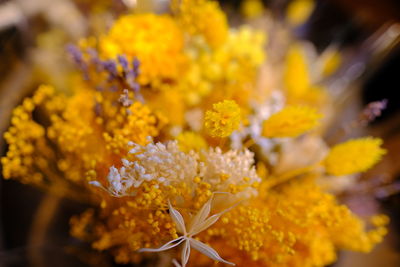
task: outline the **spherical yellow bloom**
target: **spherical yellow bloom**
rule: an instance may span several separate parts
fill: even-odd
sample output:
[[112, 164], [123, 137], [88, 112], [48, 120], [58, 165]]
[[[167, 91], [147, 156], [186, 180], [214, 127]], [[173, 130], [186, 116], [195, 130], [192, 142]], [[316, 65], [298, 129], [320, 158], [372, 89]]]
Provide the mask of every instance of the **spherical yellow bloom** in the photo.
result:
[[359, 172], [363, 172], [367, 170], [377, 163], [386, 152], [385, 149], [380, 148], [383, 142], [380, 138], [365, 137], [348, 141], [337, 145], [333, 147], [324, 161], [324, 163], [327, 173], [338, 176], [351, 174]]
[[264, 47], [268, 40], [268, 36], [264, 32], [250, 28], [251, 27], [242, 26], [229, 34], [229, 38], [225, 46], [225, 53], [229, 56], [217, 55], [220, 59], [229, 58], [227, 59], [237, 58], [238, 62], [240, 59], [240, 64], [244, 64], [247, 60], [250, 67], [255, 68], [260, 66], [264, 62], [266, 57]]
[[193, 35], [199, 35], [203, 36], [209, 45], [214, 48], [224, 43], [228, 36], [228, 27], [226, 15], [221, 10], [216, 1], [196, 0], [183, 0], [181, 1], [175, 1], [174, 6], [178, 14], [178, 19], [185, 30], [187, 32]]
[[227, 98], [236, 100], [239, 104], [248, 102], [247, 99], [250, 87], [254, 88], [257, 75], [261, 65], [265, 59], [265, 54], [264, 47], [267, 37], [263, 32], [254, 30], [248, 27], [241, 27], [231, 31], [225, 43], [214, 49], [210, 49], [208, 44], [204, 40], [196, 39], [194, 46], [187, 50], [190, 60], [186, 74], [179, 81], [179, 89], [189, 105], [196, 105], [206, 98], [210, 103], [217, 102]]
[[197, 151], [199, 151], [207, 147], [207, 144], [203, 137], [197, 133], [188, 131], [179, 134], [176, 139], [177, 139], [179, 145], [179, 149], [184, 152], [188, 152], [192, 150]]
[[273, 138], [280, 137], [295, 137], [300, 135], [316, 127], [321, 116], [315, 109], [309, 107], [303, 106], [289, 106], [274, 114], [268, 119], [264, 122], [263, 129], [263, 136]]
[[99, 44], [102, 56], [113, 59], [120, 55], [125, 55], [130, 59], [137, 58], [140, 62], [140, 67], [139, 82], [142, 84], [148, 84], [154, 80], [165, 79], [177, 79], [181, 71], [184, 60], [183, 49], [183, 34], [173, 19], [167, 15], [142, 14], [140, 15], [131, 15], [123, 16], [117, 20], [107, 35], [102, 38]]
[[241, 117], [240, 107], [236, 103], [235, 101], [231, 100], [224, 100], [213, 105], [213, 109], [206, 112], [205, 119], [205, 126], [211, 136], [216, 137], [226, 137], [230, 135], [233, 131], [239, 128]]

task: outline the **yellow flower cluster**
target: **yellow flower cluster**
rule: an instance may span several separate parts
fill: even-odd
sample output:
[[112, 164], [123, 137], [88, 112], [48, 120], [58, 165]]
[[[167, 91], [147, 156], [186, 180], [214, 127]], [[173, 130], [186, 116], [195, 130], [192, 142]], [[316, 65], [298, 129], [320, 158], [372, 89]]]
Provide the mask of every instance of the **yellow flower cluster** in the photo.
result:
[[352, 174], [365, 171], [367, 170], [377, 163], [386, 152], [386, 150], [381, 148], [382, 140], [378, 138], [366, 137], [364, 138], [354, 139], [337, 145], [333, 147], [327, 156], [324, 161], [324, 165], [328, 173], [338, 176]]
[[[171, 14], [132, 14], [119, 17], [110, 30], [94, 42], [89, 38], [82, 42], [82, 50], [71, 48], [71, 54], [86, 79], [72, 80], [69, 94], [64, 94], [49, 86], [42, 86], [14, 110], [10, 127], [4, 137], [10, 148], [1, 160], [4, 178], [14, 179], [69, 197], [88, 201], [93, 207], [70, 219], [71, 235], [91, 243], [94, 249], [111, 253], [119, 264], [154, 262], [158, 260], [151, 252], [169, 251], [172, 258], [181, 257], [181, 265], [208, 266], [215, 261], [242, 266], [325, 266], [336, 261], [338, 249], [369, 252], [386, 234], [387, 217], [377, 214], [368, 223], [350, 211], [335, 195], [326, 192], [317, 184], [331, 175], [343, 175], [366, 171], [377, 162], [385, 152], [381, 147], [382, 141], [376, 138], [355, 139], [333, 147], [325, 158], [328, 149], [319, 133], [297, 139], [317, 126], [324, 110], [322, 98], [324, 90], [315, 87], [303, 47], [295, 45], [289, 49], [285, 62], [283, 79], [282, 91], [272, 91], [258, 76], [264, 72], [266, 35], [246, 27], [229, 30], [226, 17], [216, 2], [204, 0], [177, 0], [172, 3]], [[191, 252], [197, 253], [195, 262], [189, 259]], [[291, 151], [303, 157], [288, 157]]]
[[189, 105], [200, 105], [205, 98], [207, 103], [220, 101], [227, 98], [231, 98], [235, 99], [240, 103], [246, 103], [250, 87], [254, 86], [259, 67], [265, 58], [265, 53], [263, 49], [266, 39], [265, 35], [261, 32], [255, 31], [247, 27], [242, 27], [238, 29], [230, 31], [226, 41], [217, 48], [211, 48], [202, 39], [193, 38], [193, 44], [185, 50], [191, 62], [186, 74], [182, 79], [177, 86]]
[[[164, 242], [177, 237], [176, 227], [168, 214], [167, 202], [171, 201], [176, 206], [188, 217], [193, 211], [197, 210], [211, 197], [214, 192], [229, 192], [242, 193], [240, 198], [245, 198], [248, 193], [253, 195], [255, 184], [259, 179], [250, 165], [252, 162], [247, 160], [253, 155], [248, 153], [236, 153], [228, 152], [224, 154], [217, 150], [204, 151], [195, 155], [193, 151], [186, 153], [179, 151], [177, 143], [171, 143], [166, 145], [158, 144], [152, 144], [134, 147], [131, 156], [133, 161], [128, 163], [125, 159], [124, 165], [121, 169], [109, 172], [108, 179], [110, 186], [107, 190], [116, 194], [123, 191], [117, 199], [101, 189], [97, 189], [103, 200], [100, 214], [96, 217], [85, 212], [80, 216], [75, 217], [71, 220], [72, 228], [71, 232], [74, 236], [91, 241], [94, 247], [99, 250], [111, 249], [117, 262], [124, 263], [133, 262], [139, 258], [134, 252], [141, 248], [154, 247], [160, 246]], [[137, 177], [137, 182], [142, 179], [144, 180], [137, 185], [124, 189], [127, 183], [120, 183], [124, 175]], [[164, 176], [163, 182], [151, 178], [159, 177]], [[94, 229], [89, 236], [86, 229]], [[242, 164], [238, 169], [228, 165], [233, 163], [235, 167]], [[205, 158], [199, 164], [195, 163], [201, 158]], [[138, 170], [143, 170], [142, 174], [137, 174]], [[197, 168], [202, 169], [198, 173]], [[102, 179], [98, 180], [106, 184]]]
[[[197, 0], [172, 1], [173, 16], [147, 14], [122, 16], [114, 24], [110, 31], [99, 39], [98, 45], [100, 54], [103, 58], [114, 59], [121, 55], [127, 56], [129, 60], [136, 58], [140, 61], [139, 83], [151, 88], [155, 93], [149, 90], [143, 93], [150, 99], [154, 99], [151, 104], [156, 109], [162, 111], [169, 110], [170, 106], [177, 107], [199, 105], [209, 106], [211, 103], [220, 101], [226, 98], [236, 99], [240, 105], [247, 102], [249, 87], [254, 86], [258, 69], [265, 58], [264, 46], [266, 38], [265, 34], [245, 27], [233, 31], [228, 28], [226, 16], [215, 1]], [[177, 115], [168, 117], [171, 120], [182, 124], [182, 118]], [[97, 46], [88, 39], [81, 47], [88, 47]], [[172, 102], [179, 102], [181, 98], [185, 103], [168, 105]], [[165, 101], [172, 98], [176, 100]], [[167, 93], [159, 93], [160, 90]]]
[[211, 136], [216, 137], [228, 137], [233, 131], [238, 129], [241, 121], [241, 112], [239, 106], [233, 101], [229, 100], [225, 100], [225, 101], [217, 103], [213, 105], [213, 109], [206, 112], [205, 119], [205, 126]]
[[109, 59], [116, 59], [118, 55], [126, 55], [130, 60], [137, 58], [141, 63], [140, 75], [138, 81], [142, 84], [148, 84], [154, 81], [165, 80], [176, 80], [180, 75], [185, 62], [185, 57], [183, 53], [183, 49], [184, 41], [183, 34], [176, 22], [170, 16], [166, 15], [143, 14], [141, 15], [130, 15], [124, 16], [117, 20], [107, 35], [103, 36], [100, 40], [99, 45], [101, 55]]
[[[87, 87], [83, 84], [77, 84], [74, 94], [69, 97], [55, 92], [54, 88], [47, 86], [41, 86], [32, 97], [24, 100], [23, 104], [15, 109], [12, 120], [12, 126], [5, 134], [6, 141], [10, 144], [9, 152], [1, 159], [4, 177], [18, 179], [23, 182], [37, 184], [41, 187], [50, 187], [59, 194], [76, 196], [78, 192], [72, 192], [75, 185], [88, 187], [86, 176], [97, 176], [95, 169], [102, 174], [114, 162], [113, 158], [126, 152], [126, 145], [129, 140], [142, 144], [146, 143], [146, 137], [158, 135], [158, 130], [161, 126], [160, 121], [147, 107], [137, 102], [127, 108], [123, 107], [118, 101], [118, 94], [113, 92], [101, 92]], [[36, 121], [32, 115], [33, 111], [40, 112], [42, 121]]]
[[207, 144], [203, 137], [197, 133], [186, 131], [188, 132], [183, 132], [179, 134], [176, 138], [178, 142], [180, 150], [184, 152], [188, 152], [192, 150], [199, 151], [203, 149], [207, 148]]
[[[307, 55], [308, 55], [307, 47], [298, 42], [289, 47], [286, 55], [283, 76], [283, 82], [289, 104], [304, 104], [314, 106], [321, 108], [321, 104], [326, 105], [327, 92], [314, 84], [315, 80], [318, 76], [315, 71]], [[326, 67], [330, 69], [331, 74], [335, 69], [335, 62], [332, 63], [328, 62], [326, 64], [331, 65]], [[330, 57], [325, 60], [329, 61]]]
[[[314, 182], [314, 177], [309, 176], [289, 183], [283, 187], [267, 191], [262, 196], [234, 209], [222, 217], [216, 226], [206, 231], [202, 237], [209, 242], [213, 242], [223, 258], [233, 262], [240, 266], [327, 266], [336, 260], [336, 249], [350, 249], [355, 251], [366, 252], [370, 251], [376, 243], [380, 242], [386, 233], [385, 227], [379, 226], [364, 233], [365, 225], [345, 206], [339, 204], [333, 196], [322, 191]], [[386, 219], [382, 216], [381, 222]], [[206, 263], [208, 259], [203, 259]]]
[[315, 109], [305, 106], [288, 106], [280, 111], [274, 114], [264, 122], [263, 127], [263, 135], [267, 137], [295, 137], [304, 133], [316, 127], [321, 116]]
[[[76, 237], [92, 243], [93, 248], [101, 251], [110, 249], [115, 258], [116, 262], [121, 263], [138, 262], [142, 259], [141, 255], [134, 252], [143, 247], [155, 246], [160, 245], [163, 240], [167, 240], [176, 237], [176, 230], [173, 223], [168, 215], [168, 211], [160, 191], [157, 187], [156, 183], [145, 183], [136, 193], [136, 197], [127, 199], [125, 198], [116, 200], [104, 194], [102, 208], [98, 214], [94, 214], [90, 209], [80, 215], [71, 218], [71, 234]], [[180, 189], [170, 188], [176, 192], [180, 192]]]
[[217, 1], [197, 0], [173, 0], [173, 7], [175, 10], [179, 24], [183, 27], [184, 31], [195, 36], [197, 35], [202, 36], [211, 47], [217, 47], [223, 44], [228, 37], [228, 25], [226, 16], [219, 7]]
[[20, 177], [22, 183], [29, 183], [37, 184], [43, 181], [43, 175], [39, 170], [47, 164], [46, 159], [46, 153], [51, 152], [45, 139], [45, 130], [43, 126], [35, 122], [32, 118], [32, 113], [36, 106], [42, 104], [53, 92], [53, 88], [46, 86], [41, 86], [35, 94], [33, 98], [28, 98], [24, 100], [21, 106], [15, 108], [11, 122], [12, 125], [4, 135], [4, 137], [9, 146], [6, 156], [1, 159], [3, 170], [3, 175], [5, 179]]

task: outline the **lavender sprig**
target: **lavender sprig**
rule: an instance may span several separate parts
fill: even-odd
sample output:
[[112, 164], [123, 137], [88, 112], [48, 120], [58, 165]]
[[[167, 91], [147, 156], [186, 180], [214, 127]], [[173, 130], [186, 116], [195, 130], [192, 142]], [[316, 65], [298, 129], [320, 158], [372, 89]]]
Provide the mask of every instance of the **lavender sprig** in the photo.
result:
[[366, 107], [361, 113], [359, 117], [360, 124], [364, 126], [372, 122], [378, 117], [382, 115], [382, 111], [387, 108], [388, 100], [384, 99], [379, 101], [370, 102]]
[[[94, 87], [102, 90], [107, 89], [114, 92], [119, 90], [123, 90], [127, 88], [131, 90], [135, 93], [135, 98], [140, 101], [144, 101], [140, 93], [140, 85], [136, 81], [140, 71], [139, 72], [140, 62], [136, 57], [130, 63], [125, 55], [118, 55], [116, 59], [110, 59], [104, 60], [99, 57], [98, 52], [94, 49], [90, 48], [83, 52], [75, 45], [68, 45], [67, 50], [71, 55], [74, 62], [83, 73], [85, 80], [90, 80], [96, 83]], [[96, 75], [96, 79], [92, 79], [90, 70], [95, 71], [95, 73], [103, 73], [107, 74], [107, 80], [100, 80]], [[84, 54], [88, 54], [88, 59], [85, 59]], [[119, 67], [122, 71], [118, 71]]]

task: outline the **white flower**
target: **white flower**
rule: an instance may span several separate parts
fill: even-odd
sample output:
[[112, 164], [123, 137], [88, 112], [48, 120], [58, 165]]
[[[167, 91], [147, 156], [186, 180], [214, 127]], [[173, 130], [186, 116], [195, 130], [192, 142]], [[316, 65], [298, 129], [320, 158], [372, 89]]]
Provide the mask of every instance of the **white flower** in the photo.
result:
[[128, 152], [134, 156], [135, 161], [122, 160], [122, 167], [118, 169], [112, 166], [107, 177], [108, 183], [108, 188], [103, 187], [99, 182], [95, 181], [90, 182], [90, 184], [100, 187], [107, 191], [114, 196], [119, 197], [135, 195], [135, 188], [138, 188], [144, 181], [156, 181], [161, 185], [167, 186], [182, 183], [187, 184], [189, 188], [195, 188], [193, 184], [196, 177], [200, 177], [205, 182], [211, 185], [210, 190], [214, 192], [229, 192], [229, 185], [249, 185], [238, 197], [243, 198], [248, 198], [257, 194], [257, 190], [250, 186], [261, 181], [256, 172], [254, 165], [254, 154], [247, 150], [238, 151], [234, 150], [223, 152], [218, 148], [206, 150], [199, 152], [191, 151], [187, 153], [180, 151], [177, 141], [173, 141], [165, 144], [161, 143], [149, 143], [146, 147], [131, 143], [132, 149]]
[[[228, 191], [228, 187], [230, 184], [239, 185], [252, 184], [261, 182], [260, 178], [257, 174], [254, 165], [254, 154], [248, 150], [239, 151], [235, 150], [231, 150], [224, 153], [218, 147], [214, 149], [212, 147], [207, 151], [203, 151], [204, 161], [204, 170], [203, 179], [212, 185], [214, 191], [218, 191], [223, 192]], [[248, 197], [255, 196], [258, 191], [250, 187], [243, 193]], [[226, 181], [221, 181], [221, 173], [227, 177]]]
[[178, 210], [174, 209], [169, 202], [169, 213], [176, 226], [178, 233], [182, 234], [182, 236], [168, 242], [159, 248], [157, 249], [143, 248], [138, 251], [141, 252], [158, 252], [167, 250], [175, 247], [183, 243], [183, 246], [181, 260], [181, 265], [174, 261], [175, 266], [185, 266], [188, 262], [191, 248], [195, 249], [214, 260], [235, 266], [235, 264], [222, 259], [214, 249], [199, 241], [192, 237], [203, 231], [215, 223], [220, 217], [224, 213], [230, 209], [228, 209], [208, 217], [211, 210], [211, 204], [212, 198], [207, 201], [195, 216], [191, 220], [189, 224], [185, 225], [183, 217]]

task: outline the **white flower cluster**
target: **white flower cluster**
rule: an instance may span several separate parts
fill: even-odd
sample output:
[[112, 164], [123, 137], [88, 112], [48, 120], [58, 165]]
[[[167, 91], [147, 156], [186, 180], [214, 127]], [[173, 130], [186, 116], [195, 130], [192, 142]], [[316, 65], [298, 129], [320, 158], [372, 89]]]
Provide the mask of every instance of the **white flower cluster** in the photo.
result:
[[[254, 165], [253, 153], [247, 150], [241, 152], [231, 150], [225, 153], [218, 148], [197, 152], [192, 151], [188, 153], [181, 152], [176, 141], [165, 143], [150, 143], [146, 146], [142, 146], [132, 143], [133, 148], [128, 152], [134, 156], [135, 160], [131, 161], [124, 159], [122, 160], [123, 166], [118, 169], [113, 166], [111, 167], [107, 178], [109, 184], [106, 190], [115, 196], [119, 197], [133, 195], [134, 189], [139, 187], [144, 181], [156, 181], [160, 184], [167, 186], [183, 182], [191, 186], [194, 182], [195, 178], [198, 177], [204, 181], [211, 184], [213, 192], [229, 192], [229, 185], [250, 185], [262, 181], [257, 175]], [[99, 182], [93, 181], [91, 184], [102, 187]], [[252, 190], [248, 196], [256, 194], [256, 190]]]
[[[230, 184], [237, 185], [241, 185], [252, 184], [261, 182], [261, 178], [258, 177], [254, 165], [254, 154], [247, 149], [242, 151], [234, 150], [230, 150], [227, 152], [223, 153], [219, 147], [213, 149], [211, 148], [207, 151], [203, 151], [202, 153], [204, 157], [204, 167], [202, 175], [203, 179], [212, 185], [216, 191], [224, 192]], [[250, 190], [253, 192], [245, 192], [253, 195], [257, 194], [256, 190]]]

